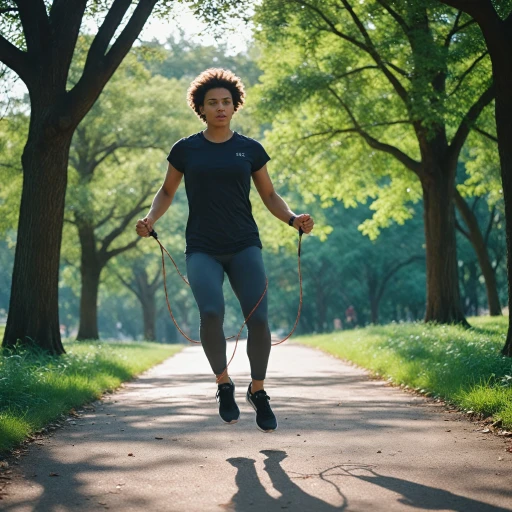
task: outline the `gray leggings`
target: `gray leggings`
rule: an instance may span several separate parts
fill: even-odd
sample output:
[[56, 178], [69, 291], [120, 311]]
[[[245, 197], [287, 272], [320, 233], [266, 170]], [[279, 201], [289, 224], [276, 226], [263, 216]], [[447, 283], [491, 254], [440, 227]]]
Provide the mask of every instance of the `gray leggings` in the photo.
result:
[[[256, 304], [264, 291], [266, 276], [260, 247], [251, 246], [237, 253], [224, 255], [212, 255], [200, 252], [194, 252], [186, 255], [187, 276], [200, 312], [200, 338], [206, 355], [213, 371], [217, 376], [225, 370], [227, 364], [225, 335], [223, 331], [223, 323], [225, 307], [222, 287], [224, 279], [224, 272], [227, 273], [231, 286], [240, 303], [244, 320]], [[246, 324], [248, 329], [247, 352], [250, 362], [252, 379], [265, 380], [267, 366], [271, 347], [271, 338], [268, 322], [267, 293]]]

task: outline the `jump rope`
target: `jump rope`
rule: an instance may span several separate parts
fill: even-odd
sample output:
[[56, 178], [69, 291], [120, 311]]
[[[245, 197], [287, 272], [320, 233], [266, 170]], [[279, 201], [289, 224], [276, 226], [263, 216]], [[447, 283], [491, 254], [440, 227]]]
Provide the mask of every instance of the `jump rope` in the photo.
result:
[[[160, 246], [163, 275], [163, 282], [167, 306], [171, 317], [174, 324], [180, 333], [190, 342], [196, 344], [201, 344], [201, 341], [194, 340], [187, 336], [179, 326], [173, 314], [168, 297], [166, 269], [164, 253], [169, 257], [183, 281], [189, 286], [191, 285], [186, 278], [180, 271], [176, 263], [170, 254], [160, 241], [156, 232], [153, 230], [148, 234], [153, 237]], [[301, 227], [299, 229], [298, 252], [298, 272], [300, 289], [298, 313], [292, 329], [286, 337], [279, 341], [271, 344], [273, 346], [278, 345], [289, 339], [295, 330], [299, 320], [301, 312], [303, 295], [302, 286], [301, 263], [300, 261], [302, 236], [304, 232]], [[261, 296], [256, 304], [245, 319], [236, 337], [235, 346], [233, 353], [222, 374], [216, 377], [217, 384], [226, 374], [229, 366], [235, 356], [240, 335], [245, 325], [253, 313], [257, 308], [263, 299], [268, 289], [268, 276], [266, 278], [265, 288]], [[235, 338], [235, 335], [225, 338], [226, 341]]]

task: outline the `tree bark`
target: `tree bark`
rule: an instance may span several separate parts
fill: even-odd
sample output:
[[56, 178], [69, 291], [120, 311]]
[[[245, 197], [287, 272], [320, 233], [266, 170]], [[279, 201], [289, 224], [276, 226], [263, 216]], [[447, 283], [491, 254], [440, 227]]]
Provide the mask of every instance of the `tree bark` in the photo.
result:
[[454, 200], [457, 208], [469, 230], [469, 239], [475, 251], [485, 281], [489, 311], [491, 316], [501, 316], [502, 314], [499, 298], [494, 270], [490, 261], [485, 241], [479, 226], [476, 216], [457, 190], [455, 188]]
[[[489, 41], [494, 35], [484, 33], [490, 47], [493, 66], [493, 72], [496, 84], [496, 120], [503, 192], [505, 207], [507, 258], [508, 290], [508, 296], [509, 306], [512, 295], [512, 147], [511, 143], [512, 139], [512, 35], [510, 28], [503, 26], [499, 43], [499, 49], [491, 48]], [[509, 327], [506, 340], [502, 353], [508, 357], [512, 357], [512, 316], [509, 312]]]
[[96, 240], [94, 230], [94, 226], [87, 222], [78, 221], [78, 230], [81, 247], [81, 280], [80, 317], [79, 330], [77, 336], [77, 340], [99, 340], [99, 335], [97, 317], [97, 307], [98, 295], [101, 271], [105, 263], [99, 260], [96, 248]]
[[58, 311], [58, 282], [60, 251], [64, 213], [64, 204], [67, 181], [67, 170], [69, 150], [72, 136], [72, 130], [56, 132], [48, 121], [44, 107], [37, 100], [33, 100], [29, 133], [22, 157], [22, 163], [24, 172], [17, 241], [12, 279], [12, 284], [8, 318], [2, 346], [13, 347], [18, 340], [25, 345], [34, 343], [51, 353], [57, 355], [65, 352], [61, 341]]
[[454, 323], [468, 325], [461, 306], [459, 287], [455, 229], [455, 217], [454, 206], [452, 198], [455, 186], [455, 166], [446, 167], [435, 161], [435, 149], [431, 148], [430, 154], [432, 158], [427, 167], [426, 177], [422, 181], [424, 208], [424, 219], [426, 246], [426, 282], [427, 294], [425, 322], [433, 321], [440, 323]]

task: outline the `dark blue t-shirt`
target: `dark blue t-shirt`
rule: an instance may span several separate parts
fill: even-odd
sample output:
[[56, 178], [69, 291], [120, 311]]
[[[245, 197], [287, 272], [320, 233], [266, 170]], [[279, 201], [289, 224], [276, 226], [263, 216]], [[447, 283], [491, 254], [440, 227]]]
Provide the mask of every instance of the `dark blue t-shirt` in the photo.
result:
[[199, 251], [218, 255], [238, 252], [250, 246], [262, 247], [257, 226], [252, 214], [252, 209], [249, 197], [251, 186], [251, 174], [261, 169], [270, 159], [261, 144], [254, 140], [234, 132], [230, 139], [221, 143], [214, 143], [204, 138], [203, 131], [175, 142], [167, 158], [173, 167], [184, 174], [185, 185], [189, 208], [189, 215], [186, 230], [186, 254]]

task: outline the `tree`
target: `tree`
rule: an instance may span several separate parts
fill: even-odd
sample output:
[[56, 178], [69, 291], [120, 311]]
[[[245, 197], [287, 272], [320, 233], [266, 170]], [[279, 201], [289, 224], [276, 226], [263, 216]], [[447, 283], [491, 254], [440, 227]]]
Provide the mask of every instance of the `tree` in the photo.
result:
[[[0, 60], [20, 77], [28, 88], [31, 106], [29, 135], [22, 155], [23, 175], [23, 186], [8, 319], [3, 341], [3, 346], [13, 346], [19, 339], [23, 344], [32, 341], [54, 354], [64, 353], [59, 330], [58, 309], [58, 275], [66, 190], [69, 149], [75, 129], [90, 109], [117, 68], [130, 49], [152, 13], [165, 13], [171, 4], [171, 0], [139, 0], [132, 6], [132, 0], [114, 0], [108, 8], [103, 1], [71, 0], [1, 0], [0, 5], [0, 21], [4, 35], [0, 36]], [[81, 76], [74, 86], [68, 89], [68, 76], [82, 22], [87, 15], [105, 15], [89, 48]], [[222, 10], [224, 2], [213, 0], [191, 2], [198, 12]]]
[[[493, 100], [494, 90], [488, 78], [485, 47], [470, 19], [438, 6], [433, 1], [404, 2], [381, 0], [370, 2], [295, 0], [286, 3], [269, 0], [263, 2], [257, 13], [262, 43], [270, 41], [263, 67], [267, 71], [262, 80], [261, 104], [263, 112], [271, 105], [290, 116], [283, 115], [274, 122], [276, 143], [299, 170], [292, 179], [304, 186], [306, 182], [326, 199], [330, 195], [351, 203], [378, 196], [372, 207], [376, 212], [373, 221], [362, 225], [369, 233], [393, 220], [401, 223], [412, 215], [406, 204], [423, 198], [426, 246], [427, 294], [426, 321], [467, 323], [461, 308], [457, 270], [454, 205], [455, 177], [459, 155], [471, 128], [481, 112]], [[286, 51], [275, 52], [276, 45], [284, 45]], [[354, 136], [359, 136], [366, 146], [355, 141]], [[322, 170], [321, 181], [314, 169]]]
[[[486, 42], [492, 65], [492, 72], [495, 85], [495, 107], [498, 147], [501, 166], [501, 174], [505, 204], [505, 216], [507, 240], [508, 298], [512, 297], [512, 282], [511, 278], [512, 268], [512, 148], [510, 144], [512, 137], [512, 97], [510, 93], [510, 85], [512, 81], [512, 7], [510, 1], [498, 2], [494, 0], [440, 0], [444, 3], [470, 15], [478, 23]], [[509, 327], [506, 341], [502, 351], [504, 355], [512, 357], [512, 316], [509, 315]]]
[[132, 54], [127, 57], [91, 110], [77, 128], [71, 145], [70, 162], [73, 172], [73, 187], [69, 189], [66, 221], [75, 226], [81, 246], [81, 269], [82, 283], [78, 340], [98, 339], [97, 304], [101, 273], [111, 259], [134, 247], [141, 240], [135, 233], [125, 236], [126, 228], [135, 222], [135, 217], [148, 209], [152, 198], [164, 176], [165, 155], [175, 141], [199, 126], [199, 122], [185, 104], [186, 86], [185, 81], [169, 80], [159, 76], [153, 77]]

